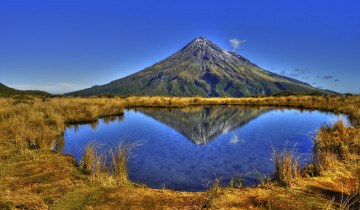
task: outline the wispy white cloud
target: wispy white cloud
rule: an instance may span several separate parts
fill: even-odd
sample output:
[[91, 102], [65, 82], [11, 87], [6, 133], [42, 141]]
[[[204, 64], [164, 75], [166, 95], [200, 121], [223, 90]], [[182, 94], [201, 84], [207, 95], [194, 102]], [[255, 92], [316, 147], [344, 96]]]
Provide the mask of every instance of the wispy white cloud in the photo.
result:
[[238, 135], [233, 132], [232, 135], [231, 139], [230, 140], [230, 144], [245, 143], [245, 140], [239, 138]]
[[240, 46], [242, 44], [248, 41], [246, 40], [240, 40], [236, 38], [232, 39], [229, 40], [233, 48], [233, 51], [236, 51]]
[[83, 89], [90, 87], [86, 85], [67, 83], [63, 82], [61, 83], [46, 83], [38, 85], [23, 85], [19, 84], [11, 85], [7, 85], [10, 87], [21, 90], [39, 90], [46, 91], [53, 94], [59, 94], [66, 93]]

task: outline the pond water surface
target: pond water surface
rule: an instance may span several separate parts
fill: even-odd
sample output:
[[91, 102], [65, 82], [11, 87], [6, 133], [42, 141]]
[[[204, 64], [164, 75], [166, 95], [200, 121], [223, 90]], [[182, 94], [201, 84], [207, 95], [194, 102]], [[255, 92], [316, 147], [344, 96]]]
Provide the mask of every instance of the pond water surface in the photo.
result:
[[195, 107], [183, 109], [142, 109], [125, 111], [125, 116], [100, 119], [95, 123], [69, 126], [66, 130], [64, 136], [65, 142], [55, 149], [60, 152], [73, 155], [79, 163], [87, 143], [93, 141], [105, 145], [116, 145], [125, 137], [125, 143], [131, 143], [141, 141], [141, 145], [134, 149], [128, 163], [129, 173], [129, 179], [137, 183], [143, 183], [152, 188], [160, 189], [164, 186], [169, 189], [189, 191], [202, 191], [208, 188], [209, 181], [219, 177], [221, 184], [228, 185], [234, 175], [245, 175], [244, 186], [258, 185], [255, 168], [264, 174], [273, 174], [274, 166], [272, 159], [272, 147], [280, 149], [287, 148], [296, 150], [297, 154], [301, 155], [301, 164], [309, 163], [312, 146], [312, 138], [323, 123], [330, 123], [338, 118], [335, 114], [316, 111], [302, 111], [294, 109], [277, 109], [262, 107], [234, 107], [218, 106], [216, 107]]

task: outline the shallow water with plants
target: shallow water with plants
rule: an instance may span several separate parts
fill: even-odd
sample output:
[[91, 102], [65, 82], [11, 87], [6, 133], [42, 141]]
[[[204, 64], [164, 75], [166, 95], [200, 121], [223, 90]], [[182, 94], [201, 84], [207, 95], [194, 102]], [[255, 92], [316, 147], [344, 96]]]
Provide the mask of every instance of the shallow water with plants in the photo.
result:
[[81, 159], [84, 149], [88, 143], [92, 141], [102, 146], [98, 148], [106, 150], [122, 141], [140, 144], [133, 149], [128, 162], [129, 178], [133, 182], [145, 184], [149, 187], [158, 189], [165, 188], [186, 191], [204, 191], [215, 178], [220, 178], [220, 184], [228, 186], [233, 176], [244, 177], [243, 186], [249, 186], [258, 184], [257, 173], [271, 175], [274, 171], [274, 163], [272, 159], [272, 148], [294, 150], [300, 157], [300, 164], [306, 164], [311, 160], [312, 138], [321, 125], [334, 121], [339, 117], [332, 113], [292, 109], [280, 109], [264, 107], [221, 106], [203, 107], [190, 107], [182, 109], [133, 109], [125, 111], [124, 116], [104, 118], [90, 124], [80, 124], [69, 126], [65, 131], [63, 144], [58, 144], [55, 149], [60, 152], [73, 155], [79, 163]]

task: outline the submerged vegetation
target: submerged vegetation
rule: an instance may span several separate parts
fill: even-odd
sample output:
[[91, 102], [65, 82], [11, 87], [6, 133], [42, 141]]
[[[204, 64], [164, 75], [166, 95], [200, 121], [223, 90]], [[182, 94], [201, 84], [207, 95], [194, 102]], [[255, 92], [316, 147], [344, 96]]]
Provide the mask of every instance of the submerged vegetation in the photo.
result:
[[[104, 96], [87, 98], [58, 96], [46, 97], [29, 96], [11, 97], [7, 96], [0, 99], [0, 208], [61, 208], [146, 208], [243, 208], [247, 207], [258, 208], [352, 208], [358, 206], [360, 169], [359, 164], [360, 144], [360, 96], [344, 95], [315, 95], [306, 95], [274, 96], [254, 98], [212, 98], [190, 97], [185, 98], [171, 97]], [[306, 109], [318, 109], [347, 115], [352, 125], [348, 126], [341, 119], [331, 125], [323, 125], [314, 138], [314, 150], [311, 165], [300, 166], [295, 151], [274, 149], [273, 157], [276, 169], [272, 180], [269, 175], [261, 175], [262, 185], [242, 189], [241, 177], [233, 180], [232, 188], [219, 186], [219, 180], [215, 180], [211, 188], [206, 192], [177, 192], [170, 190], [155, 190], [130, 182], [127, 178], [126, 162], [132, 147], [120, 141], [118, 146], [108, 150], [110, 156], [98, 152], [97, 148], [105, 145], [89, 144], [84, 150], [84, 156], [79, 166], [72, 156], [57, 153], [51, 150], [64, 144], [63, 133], [66, 125], [74, 123], [96, 122], [98, 118], [123, 114], [124, 109], [145, 107], [174, 108], [197, 105], [232, 105], [294, 107]]]

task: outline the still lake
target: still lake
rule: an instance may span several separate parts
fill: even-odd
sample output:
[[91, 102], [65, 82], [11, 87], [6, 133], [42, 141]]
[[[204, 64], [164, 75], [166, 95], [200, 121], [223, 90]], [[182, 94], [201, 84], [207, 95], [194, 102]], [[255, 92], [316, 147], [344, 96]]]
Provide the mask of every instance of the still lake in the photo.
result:
[[188, 191], [203, 191], [208, 188], [209, 181], [219, 177], [221, 184], [228, 185], [231, 179], [235, 174], [245, 176], [244, 186], [258, 185], [255, 168], [264, 174], [272, 174], [274, 170], [274, 164], [272, 158], [272, 147], [279, 149], [294, 149], [301, 157], [301, 163], [305, 164], [310, 161], [312, 146], [312, 138], [321, 125], [335, 120], [339, 117], [332, 113], [291, 109], [280, 109], [263, 107], [217, 106], [215, 107], [193, 107], [182, 109], [134, 109], [125, 111], [124, 116], [99, 119], [96, 123], [68, 126], [64, 135], [65, 142], [55, 149], [59, 152], [73, 155], [78, 162], [80, 162], [86, 144], [92, 141], [108, 146], [116, 145], [125, 138], [125, 143], [140, 142], [141, 145], [133, 149], [128, 164], [130, 180], [137, 183], [143, 183], [152, 188], [160, 189], [164, 186], [169, 189]]

